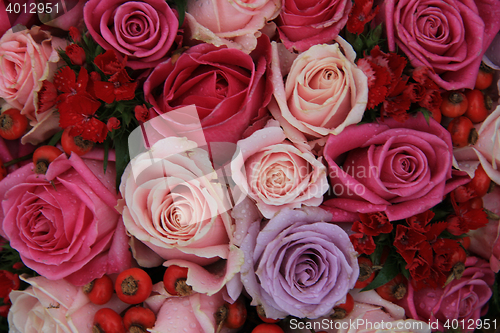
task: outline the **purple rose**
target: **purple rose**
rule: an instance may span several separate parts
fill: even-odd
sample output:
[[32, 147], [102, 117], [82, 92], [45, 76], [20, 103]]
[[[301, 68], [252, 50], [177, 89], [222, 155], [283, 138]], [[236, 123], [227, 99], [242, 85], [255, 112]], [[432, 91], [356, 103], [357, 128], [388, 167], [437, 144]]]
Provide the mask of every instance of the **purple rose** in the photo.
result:
[[328, 314], [335, 305], [343, 303], [349, 290], [353, 288], [359, 274], [356, 253], [345, 231], [339, 226], [329, 222], [332, 218], [331, 214], [317, 207], [306, 207], [301, 210], [283, 209], [263, 226], [261, 231], [261, 220], [254, 221], [250, 226], [247, 235], [240, 246], [245, 255], [245, 262], [241, 269], [241, 279], [246, 290], [252, 298], [252, 305], [262, 305], [268, 318], [282, 318], [288, 315], [300, 317], [316, 318]]
[[410, 1], [406, 0], [386, 0], [381, 7], [381, 13], [385, 21], [388, 41], [390, 51], [396, 51], [396, 46], [406, 54], [414, 67], [423, 66], [429, 68], [429, 75], [438, 85], [445, 89], [450, 90], [466, 88], [473, 89], [482, 57], [495, 35], [500, 30], [500, 20], [497, 19], [500, 14], [500, 7], [497, 0], [445, 0], [441, 1], [425, 0]]
[[178, 23], [177, 17], [165, 1], [161, 0], [132, 1], [122, 0], [102, 1], [98, 0], [90, 0], [84, 7], [84, 21], [92, 37], [106, 50], [114, 49], [120, 58], [128, 57], [127, 66], [136, 69], [152, 68], [167, 59], [167, 55], [177, 35]]

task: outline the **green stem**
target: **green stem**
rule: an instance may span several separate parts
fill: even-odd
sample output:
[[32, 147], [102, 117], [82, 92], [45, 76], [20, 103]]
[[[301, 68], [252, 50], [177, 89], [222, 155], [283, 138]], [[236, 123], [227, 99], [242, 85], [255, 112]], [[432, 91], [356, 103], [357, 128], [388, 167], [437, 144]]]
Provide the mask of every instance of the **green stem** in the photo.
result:
[[10, 166], [26, 160], [32, 159], [33, 155], [33, 153], [30, 153], [30, 154], [20, 157], [4, 163], [4, 167], [6, 167], [6, 168]]

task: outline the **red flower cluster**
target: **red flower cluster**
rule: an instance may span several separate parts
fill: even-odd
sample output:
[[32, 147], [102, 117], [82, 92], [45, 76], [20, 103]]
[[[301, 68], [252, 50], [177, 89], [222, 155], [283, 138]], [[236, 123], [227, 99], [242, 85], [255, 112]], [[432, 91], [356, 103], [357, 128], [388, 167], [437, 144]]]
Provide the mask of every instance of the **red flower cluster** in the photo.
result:
[[363, 33], [365, 24], [371, 21], [377, 14], [379, 10], [378, 5], [373, 11], [373, 0], [356, 0], [349, 15], [346, 27], [349, 32], [355, 34], [359, 34]]
[[409, 116], [408, 111], [412, 103], [416, 103], [432, 112], [439, 109], [442, 100], [438, 87], [428, 76], [428, 70], [425, 68], [418, 68], [413, 71], [412, 77], [415, 82], [408, 82], [410, 78], [402, 73], [407, 63], [406, 59], [394, 53], [385, 53], [381, 51], [378, 45], [367, 55], [358, 61], [358, 65], [368, 77], [368, 85], [369, 91], [367, 109], [372, 109], [382, 103], [381, 110], [381, 117], [388, 116], [393, 118], [398, 121], [403, 122], [407, 120]]
[[351, 229], [357, 233], [350, 235], [350, 239], [353, 244], [356, 251], [361, 254], [361, 253], [369, 255], [375, 251], [376, 246], [372, 237], [382, 234], [389, 233], [393, 230], [393, 226], [384, 212], [374, 212], [376, 213], [360, 214], [360, 221], [355, 221]]
[[18, 290], [20, 286], [20, 280], [18, 275], [5, 270], [0, 270], [0, 298], [3, 298], [3, 302], [4, 304], [0, 306], [0, 316], [7, 317], [7, 315], [11, 305], [9, 295], [12, 290]]
[[451, 192], [450, 195], [451, 202], [454, 209], [455, 214], [449, 215], [446, 221], [447, 223], [447, 231], [456, 236], [459, 236], [472, 230], [475, 230], [485, 226], [488, 222], [488, 218], [486, 212], [480, 207], [475, 207], [472, 200], [460, 203], [457, 203], [455, 196], [455, 192]]

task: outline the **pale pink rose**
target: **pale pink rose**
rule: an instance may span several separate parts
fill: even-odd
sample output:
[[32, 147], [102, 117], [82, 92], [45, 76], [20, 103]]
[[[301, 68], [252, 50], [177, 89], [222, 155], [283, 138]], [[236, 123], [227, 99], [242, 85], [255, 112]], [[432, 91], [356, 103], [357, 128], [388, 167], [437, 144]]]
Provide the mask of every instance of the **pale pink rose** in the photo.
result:
[[[210, 296], [204, 294], [196, 293], [187, 297], [172, 297], [166, 293], [162, 282], [154, 285], [152, 295], [145, 301], [145, 305], [151, 309], [157, 315], [157, 320], [154, 327], [147, 332], [156, 333], [176, 332], [191, 333], [215, 333], [217, 328], [214, 315], [219, 307], [224, 306], [224, 293], [222, 291]], [[228, 329], [224, 325], [219, 333], [230, 333], [237, 332], [237, 329]]]
[[15, 33], [12, 28], [4, 34], [0, 41], [0, 96], [12, 107], [20, 110], [29, 120], [29, 124], [34, 127], [22, 138], [22, 143], [28, 143], [36, 144], [48, 138], [59, 130], [59, 118], [55, 108], [42, 113], [37, 113], [38, 105], [38, 93], [44, 80], [51, 80], [60, 63], [60, 59], [57, 50], [64, 49], [66, 42], [59, 38], [51, 36], [48, 32], [42, 30], [35, 25], [30, 30], [24, 29]]
[[130, 266], [131, 257], [127, 243], [128, 239], [120, 215], [115, 208], [119, 197], [115, 188], [114, 154], [110, 154], [106, 174], [103, 170], [104, 151], [96, 149], [81, 157], [73, 153], [68, 159], [64, 153], [51, 163], [45, 176], [33, 173], [33, 164], [26, 165], [11, 173], [0, 182], [0, 197], [3, 209], [0, 213], [1, 227], [0, 234], [9, 239], [11, 247], [18, 251], [24, 264], [46, 278], [56, 280], [64, 278], [76, 285], [83, 285], [103, 275], [120, 272]]
[[495, 275], [486, 261], [475, 257], [467, 257], [465, 264], [466, 267], [460, 280], [454, 280], [443, 288], [434, 289], [430, 288], [415, 290], [410, 282], [408, 285], [408, 290], [407, 295], [397, 304], [405, 308], [407, 317], [419, 320], [435, 322], [438, 321], [438, 327], [439, 331], [443, 331], [443, 326], [448, 319], [456, 319], [463, 332], [470, 332], [473, 330], [469, 323], [478, 320], [486, 314], [488, 307], [488, 302], [492, 294], [492, 286], [495, 280]]
[[[269, 106], [271, 113], [280, 123], [289, 139], [293, 142], [303, 145], [310, 140], [321, 139], [323, 143], [328, 134], [339, 134], [346, 126], [358, 123], [362, 118], [366, 107], [368, 95], [367, 77], [354, 63], [356, 55], [352, 47], [340, 37], [336, 37], [336, 44], [329, 45], [325, 44], [313, 46], [301, 54], [294, 60], [288, 73], [286, 69], [286, 64], [280, 64], [284, 60], [290, 60], [281, 55], [288, 51], [279, 48], [279, 44], [273, 43], [273, 57], [272, 66], [274, 90], [274, 98]], [[285, 85], [282, 81], [287, 75]]]
[[232, 177], [236, 184], [256, 202], [259, 209], [265, 218], [271, 218], [280, 210], [286, 207], [293, 208], [299, 208], [303, 205], [310, 206], [319, 206], [323, 200], [323, 195], [329, 187], [326, 175], [326, 168], [311, 152], [297, 148], [287, 140], [283, 131], [276, 120], [271, 120], [266, 127], [253, 133], [250, 137], [239, 141], [237, 145], [243, 158], [236, 158], [231, 162]]
[[[120, 201], [125, 226], [132, 238], [131, 247], [136, 259], [141, 266], [150, 267], [158, 266], [168, 259], [167, 265], [174, 264], [189, 268], [193, 273], [188, 276], [188, 282], [195, 291], [212, 294], [221, 289], [239, 270], [243, 256], [241, 252], [233, 243], [234, 222], [229, 213], [230, 205], [226, 186], [219, 181], [220, 175], [213, 168], [207, 152], [199, 147], [195, 143], [184, 138], [168, 137], [157, 142], [147, 151], [138, 155], [131, 161], [122, 177], [120, 189], [124, 199]], [[216, 271], [206, 272], [203, 267], [210, 264], [217, 267]]]
[[82, 289], [64, 280], [51, 281], [42, 276], [24, 279], [30, 286], [25, 290], [18, 290], [11, 292], [10, 297], [12, 304], [8, 316], [10, 332], [40, 333], [53, 332], [91, 333], [92, 329], [94, 316], [97, 311], [102, 308], [111, 308], [119, 313], [129, 307], [129, 304], [122, 303], [115, 294], [110, 301], [104, 305], [96, 305], [92, 303]]
[[[490, 219], [486, 226], [478, 229], [469, 231], [468, 235], [470, 238], [471, 242], [469, 250], [473, 253], [487, 260], [489, 260], [491, 269], [497, 274], [500, 269], [500, 222], [497, 218], [496, 220]], [[484, 207], [495, 214], [500, 215], [500, 187], [495, 186], [494, 190], [482, 197], [483, 201]]]
[[190, 38], [213, 44], [217, 46], [226, 45], [229, 47], [237, 48], [249, 53], [257, 46], [257, 38], [262, 34], [261, 32], [266, 26], [267, 22], [272, 20], [279, 14], [281, 7], [281, 0], [256, 0], [252, 1], [238, 0], [234, 1], [220, 0], [189, 0], [187, 3], [186, 22], [187, 21]]

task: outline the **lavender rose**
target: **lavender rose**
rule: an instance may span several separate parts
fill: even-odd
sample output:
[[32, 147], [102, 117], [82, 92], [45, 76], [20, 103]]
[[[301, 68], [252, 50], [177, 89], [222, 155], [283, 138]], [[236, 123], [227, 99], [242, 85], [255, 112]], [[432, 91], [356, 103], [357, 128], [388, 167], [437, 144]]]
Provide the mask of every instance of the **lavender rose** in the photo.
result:
[[246, 290], [252, 298], [252, 305], [262, 305], [267, 317], [280, 318], [290, 315], [301, 317], [316, 318], [329, 313], [334, 306], [345, 302], [346, 293], [354, 287], [359, 274], [356, 253], [346, 233], [337, 225], [326, 222], [332, 219], [331, 214], [317, 207], [305, 207], [301, 210], [283, 209], [261, 229], [261, 221], [257, 220], [250, 225], [247, 236], [243, 240], [241, 247], [245, 254], [245, 262], [241, 270], [241, 279]]
[[475, 322], [487, 313], [487, 304], [492, 294], [491, 286], [493, 285], [496, 276], [490, 268], [488, 263], [481, 259], [474, 257], [468, 257], [465, 263], [466, 267], [460, 280], [454, 280], [442, 289], [434, 289], [428, 288], [415, 291], [411, 283], [408, 284], [408, 292], [406, 297], [397, 303], [405, 308], [407, 316], [414, 319], [433, 322], [438, 321], [439, 330], [443, 332], [443, 325], [449, 319], [456, 319], [460, 325], [464, 332], [471, 332], [471, 328], [468, 324], [470, 320]]
[[[403, 124], [388, 118], [379, 124], [374, 123], [348, 127], [339, 135], [329, 137], [323, 153], [328, 164], [332, 190], [336, 197], [325, 202], [325, 205], [343, 209], [348, 211], [366, 213], [380, 211], [385, 211], [390, 220], [403, 219], [422, 212], [441, 202], [442, 196], [450, 191], [450, 186], [459, 186], [456, 182], [447, 185], [447, 181], [452, 179], [452, 145], [449, 132], [438, 123], [431, 118], [428, 124], [423, 115], [419, 114], [416, 118], [411, 118]], [[456, 179], [457, 182], [467, 183], [468, 179]], [[339, 158], [345, 154], [345, 158], [341, 164]]]
[[166, 60], [171, 47], [177, 35], [178, 23], [177, 17], [165, 1], [159, 0], [132, 1], [120, 0], [104, 1], [96, 0], [89, 0], [84, 7], [84, 21], [92, 37], [106, 50], [114, 49], [120, 58], [128, 57], [127, 66], [137, 69], [151, 68]]
[[114, 187], [115, 178], [113, 154], [110, 154], [107, 173], [103, 172], [103, 150], [94, 150], [81, 158], [74, 153], [68, 159], [64, 153], [51, 163], [45, 176], [33, 173], [33, 165], [29, 164], [17, 169], [0, 182], [0, 197], [3, 209], [0, 213], [1, 227], [0, 234], [9, 240], [12, 247], [18, 251], [25, 265], [51, 280], [65, 279], [76, 285], [83, 285], [105, 274], [117, 273], [129, 267], [131, 259], [127, 243], [128, 239], [119, 213], [115, 208], [119, 196]]
[[294, 49], [300, 52], [303, 52], [313, 45], [330, 42], [337, 37], [340, 31], [345, 25], [348, 19], [348, 15], [352, 6], [352, 2], [344, 0], [327, 0], [308, 2], [293, 0], [288, 1], [284, 1], [279, 17], [275, 20], [277, 24], [280, 38], [287, 49]]
[[448, 90], [467, 88], [473, 89], [482, 57], [495, 35], [500, 30], [500, 22], [497, 18], [500, 14], [500, 8], [496, 0], [445, 0], [441, 1], [425, 0], [410, 1], [406, 0], [388, 0], [383, 3], [381, 13], [385, 21], [388, 41], [390, 51], [396, 51], [396, 45], [408, 56], [413, 67], [423, 66], [429, 68], [429, 76], [441, 87]]

